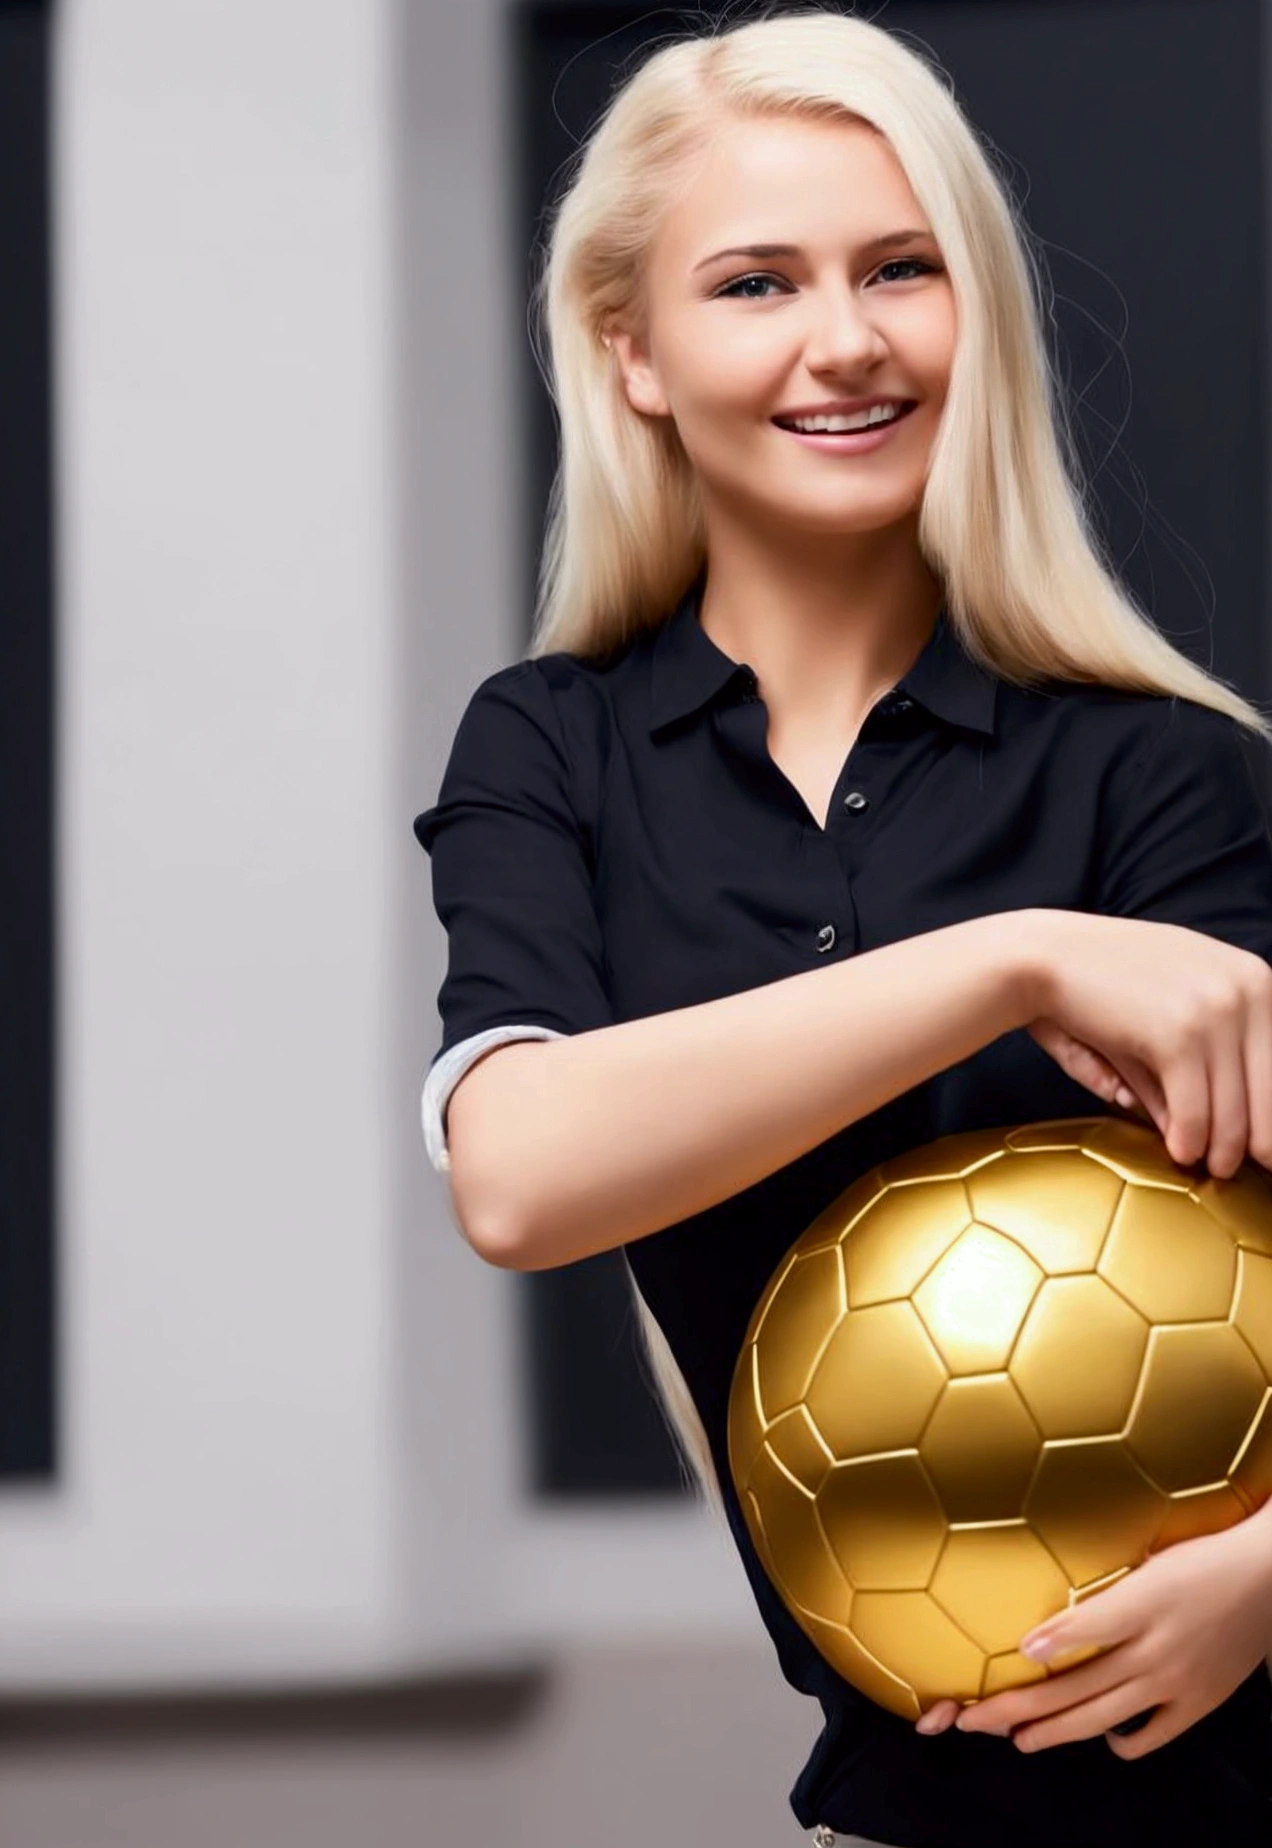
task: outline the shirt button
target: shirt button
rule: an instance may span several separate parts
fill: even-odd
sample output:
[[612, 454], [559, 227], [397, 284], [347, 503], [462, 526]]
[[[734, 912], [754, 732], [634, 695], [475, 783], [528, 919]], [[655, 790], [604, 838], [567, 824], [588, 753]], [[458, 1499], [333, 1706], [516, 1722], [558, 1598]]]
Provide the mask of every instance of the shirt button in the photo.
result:
[[844, 807], [854, 811], [864, 810], [868, 805], [868, 799], [861, 791], [852, 791], [844, 797]]
[[822, 953], [833, 948], [836, 940], [835, 928], [833, 924], [826, 924], [819, 928], [817, 946], [818, 952]]

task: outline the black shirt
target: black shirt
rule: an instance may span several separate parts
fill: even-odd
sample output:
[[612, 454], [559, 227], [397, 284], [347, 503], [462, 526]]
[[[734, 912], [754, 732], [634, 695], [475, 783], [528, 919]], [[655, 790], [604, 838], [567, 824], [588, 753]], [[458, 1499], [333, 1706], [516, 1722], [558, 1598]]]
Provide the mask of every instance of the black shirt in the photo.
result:
[[[767, 715], [753, 670], [725, 654], [700, 627], [702, 574], [663, 623], [590, 662], [562, 652], [519, 661], [486, 677], [462, 714], [435, 806], [416, 818], [415, 834], [431, 856], [435, 911], [448, 931], [448, 970], [439, 994], [444, 1053], [486, 1028], [524, 1022], [567, 1035], [715, 999], [975, 916], [1038, 906], [1159, 920], [1193, 928], [1272, 960], [1272, 846], [1239, 726], [1224, 715], [1186, 700], [1060, 680], [1027, 691], [984, 670], [962, 649], [943, 609], [916, 664], [871, 710], [838, 776], [824, 829], [766, 750]], [[790, 1795], [796, 1820], [912, 1848], [1120, 1848], [1189, 1825], [1216, 1842], [1264, 1841], [1272, 1824], [1272, 1684], [1262, 1664], [1215, 1712], [1139, 1760], [1119, 1760], [1100, 1736], [1023, 1755], [1008, 1739], [950, 1731], [928, 1738], [841, 1679], [787, 1612], [754, 1552], [729, 1475], [725, 1428], [732, 1371], [752, 1309], [785, 1252], [820, 1210], [873, 1165], [952, 1132], [1112, 1112], [1020, 1030], [1007, 1033], [728, 1200], [622, 1248], [704, 1419], [736, 1544], [787, 1681], [820, 1701], [826, 1724]]]

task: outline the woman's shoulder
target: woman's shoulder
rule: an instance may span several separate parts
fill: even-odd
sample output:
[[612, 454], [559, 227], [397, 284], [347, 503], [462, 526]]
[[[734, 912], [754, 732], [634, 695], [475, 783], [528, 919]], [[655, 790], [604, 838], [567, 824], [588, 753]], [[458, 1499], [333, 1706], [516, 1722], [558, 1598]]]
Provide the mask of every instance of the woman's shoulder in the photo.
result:
[[603, 655], [581, 656], [560, 649], [527, 658], [525, 664], [537, 677], [558, 716], [567, 748], [576, 754], [607, 756], [613, 739], [631, 713], [639, 709], [634, 700], [641, 683], [641, 662], [646, 643], [639, 635], [616, 645]]
[[490, 670], [472, 689], [466, 706], [475, 713], [514, 709], [526, 718], [561, 735], [569, 717], [590, 714], [600, 717], [612, 705], [616, 664], [611, 656], [602, 661], [558, 651], [536, 655], [528, 655]]
[[633, 645], [629, 644], [600, 660], [557, 651], [525, 656], [489, 671], [471, 690], [456, 731], [455, 756], [463, 761], [498, 765], [501, 776], [513, 778], [532, 768], [568, 786], [582, 820], [597, 817], [615, 739], [631, 706]]
[[1006, 708], [1016, 710], [1021, 727], [1036, 726], [1041, 716], [1049, 719], [1058, 738], [1085, 756], [1102, 762], [1121, 761], [1140, 766], [1161, 748], [1205, 753], [1229, 753], [1246, 736], [1246, 729], [1232, 716], [1205, 703], [1171, 692], [1120, 687], [1101, 682], [1052, 680], [1031, 688], [1014, 688]]
[[638, 631], [618, 640], [602, 652], [584, 655], [560, 649], [526, 657], [526, 664], [537, 669], [546, 684], [555, 692], [568, 693], [585, 689], [595, 696], [611, 696], [639, 673], [641, 657], [648, 653], [652, 632]]

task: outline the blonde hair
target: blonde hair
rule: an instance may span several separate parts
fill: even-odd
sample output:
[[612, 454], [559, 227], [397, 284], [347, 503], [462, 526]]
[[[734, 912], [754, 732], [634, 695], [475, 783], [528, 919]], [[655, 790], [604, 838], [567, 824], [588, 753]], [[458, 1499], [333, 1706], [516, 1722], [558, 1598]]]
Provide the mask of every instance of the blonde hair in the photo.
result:
[[[605, 337], [611, 326], [641, 324], [645, 257], [669, 204], [709, 149], [719, 119], [769, 116], [864, 124], [886, 137], [931, 225], [954, 289], [958, 325], [957, 347], [918, 520], [918, 544], [942, 588], [950, 625], [969, 654], [997, 675], [1025, 687], [1054, 677], [1185, 698], [1220, 712], [1272, 743], [1272, 722], [1234, 689], [1178, 652], [1119, 584], [1087, 517], [1080, 464], [1042, 333], [1042, 268], [1009, 190], [962, 113], [945, 73], [879, 26], [826, 10], [801, 9], [662, 45], [617, 92], [579, 154], [555, 210], [531, 309], [537, 354], [545, 331], [550, 363], [543, 370], [560, 416], [560, 459], [550, 499], [530, 656], [558, 650], [594, 657], [665, 619], [706, 562], [704, 519], [695, 473], [669, 418], [648, 419], [630, 409]], [[666, 1340], [627, 1269], [661, 1403], [710, 1507], [723, 1517], [723, 1504], [704, 1428]]]

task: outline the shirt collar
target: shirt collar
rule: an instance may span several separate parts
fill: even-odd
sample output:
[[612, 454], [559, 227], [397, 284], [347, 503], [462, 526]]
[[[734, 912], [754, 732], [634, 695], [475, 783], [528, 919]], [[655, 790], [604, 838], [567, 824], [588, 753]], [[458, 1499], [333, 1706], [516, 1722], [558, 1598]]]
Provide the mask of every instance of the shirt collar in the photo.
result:
[[[734, 660], [715, 644], [700, 625], [699, 612], [705, 580], [701, 574], [653, 635], [651, 667], [650, 733], [698, 710], [734, 680], [746, 678], [746, 664]], [[994, 734], [997, 677], [974, 661], [962, 647], [942, 605], [925, 648], [896, 687], [942, 720], [990, 735]]]

